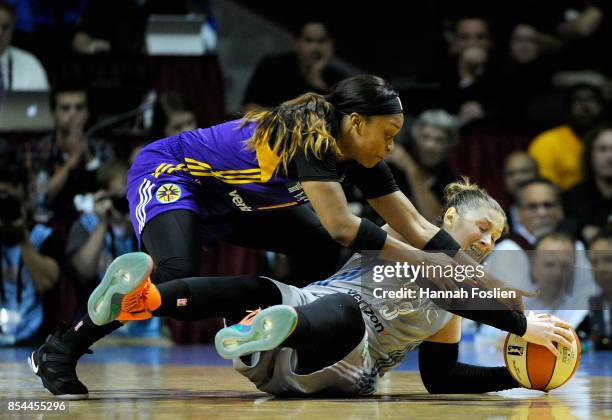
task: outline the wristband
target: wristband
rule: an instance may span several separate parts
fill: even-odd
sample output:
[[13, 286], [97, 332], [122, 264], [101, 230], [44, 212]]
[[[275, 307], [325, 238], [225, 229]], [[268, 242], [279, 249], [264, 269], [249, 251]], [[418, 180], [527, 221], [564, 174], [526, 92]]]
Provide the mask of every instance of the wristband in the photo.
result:
[[461, 248], [461, 247], [449, 233], [442, 229], [440, 229], [427, 243], [422, 250], [429, 251], [434, 251], [443, 252], [453, 258]]

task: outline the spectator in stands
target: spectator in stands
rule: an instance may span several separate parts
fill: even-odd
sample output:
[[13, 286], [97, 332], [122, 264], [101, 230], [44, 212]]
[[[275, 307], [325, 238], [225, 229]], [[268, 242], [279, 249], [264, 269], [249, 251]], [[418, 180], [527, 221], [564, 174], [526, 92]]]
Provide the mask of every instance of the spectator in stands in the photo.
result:
[[119, 161], [110, 160], [101, 165], [97, 174], [97, 179], [100, 189], [94, 193], [79, 195], [77, 200], [80, 217], [71, 225], [67, 246], [68, 265], [73, 270], [83, 297], [87, 297], [99, 282], [100, 276], [113, 259], [126, 252], [132, 252], [136, 249], [132, 230], [129, 226], [129, 215], [126, 203], [121, 201], [125, 194], [125, 188], [127, 165]]
[[537, 31], [530, 25], [519, 23], [513, 28], [509, 46], [510, 57], [516, 62], [526, 64], [535, 61], [541, 55], [540, 46], [537, 41]]
[[507, 119], [511, 119], [514, 124], [526, 121], [529, 116], [530, 107], [537, 95], [545, 89], [549, 88], [554, 67], [554, 62], [549, 55], [543, 55], [541, 44], [537, 30], [533, 26], [522, 23], [518, 23], [512, 30], [510, 38], [507, 59], [501, 71], [500, 96], [504, 100], [498, 100], [494, 108]]
[[[178, 134], [184, 131], [193, 130], [199, 126], [194, 111], [183, 96], [176, 92], [170, 91], [158, 95], [153, 108], [153, 117], [151, 129], [151, 137], [157, 139], [173, 136]], [[128, 161], [131, 163], [135, 157], [145, 145], [143, 142], [135, 145], [131, 151]]]
[[447, 110], [458, 115], [461, 124], [465, 124], [473, 120], [484, 117], [489, 101], [489, 97], [496, 87], [497, 69], [491, 56], [493, 44], [490, 33], [489, 23], [484, 18], [468, 16], [460, 18], [455, 22], [454, 31], [449, 49], [454, 55], [450, 58], [450, 62], [442, 67], [448, 70], [443, 76], [442, 89], [447, 101]]
[[0, 309], [2, 313], [2, 333], [0, 333], [0, 345], [25, 344], [30, 340], [36, 341], [38, 332], [43, 322], [43, 294], [51, 290], [56, 284], [59, 278], [63, 244], [60, 237], [50, 227], [40, 224], [30, 225], [28, 220], [27, 203], [27, 172], [13, 167], [0, 168]]
[[506, 159], [504, 163], [504, 171], [503, 173], [505, 190], [510, 200], [510, 205], [506, 212], [508, 221], [509, 228], [511, 232], [516, 232], [519, 224], [518, 217], [518, 210], [514, 199], [518, 186], [527, 181], [534, 179], [538, 177], [538, 171], [537, 164], [533, 158], [523, 151], [518, 151], [510, 154]]
[[15, 10], [6, 0], [0, 0], [0, 96], [7, 91], [47, 91], [49, 87], [46, 72], [38, 59], [33, 55], [28, 52], [16, 47], [11, 46], [14, 28], [16, 19]]
[[563, 208], [561, 202], [560, 192], [557, 186], [546, 179], [538, 178], [534, 178], [522, 183], [516, 188], [515, 201], [517, 208], [518, 221], [525, 229], [518, 229], [509, 239], [502, 241], [496, 245], [496, 250], [504, 250], [504, 243], [514, 242], [515, 246], [512, 249], [532, 250], [538, 238], [557, 230], [564, 216]]
[[609, 0], [582, 0], [578, 1], [566, 2], [563, 18], [558, 22], [555, 33], [562, 41], [566, 50], [564, 54], [568, 65], [575, 68], [578, 64], [582, 68], [594, 68], [599, 70], [610, 69], [608, 60], [601, 60], [600, 55], [606, 53], [612, 33], [610, 26], [610, 14], [612, 10]]
[[591, 242], [589, 250], [589, 255], [593, 270], [595, 280], [601, 291], [599, 295], [591, 298], [590, 303], [591, 310], [589, 316], [589, 321], [590, 337], [596, 349], [605, 350], [612, 350], [612, 229], [609, 227], [600, 232]]
[[590, 293], [584, 293], [576, 288], [579, 284], [574, 283], [576, 271], [585, 269], [576, 265], [576, 257], [575, 240], [567, 235], [559, 233], [550, 233], [540, 238], [536, 244], [534, 252], [529, 254], [530, 260], [530, 270], [531, 280], [535, 289], [539, 291], [538, 297], [525, 298], [525, 308], [540, 312], [549, 313], [563, 319], [575, 328], [579, 326], [588, 314], [588, 299], [595, 290], [594, 283], [591, 283]]
[[569, 217], [577, 221], [579, 229], [583, 239], [588, 242], [607, 224], [612, 223], [612, 123], [601, 126], [589, 133], [585, 137], [584, 170], [584, 181], [564, 194], [564, 205]]
[[505, 17], [497, 21], [502, 25], [507, 21], [527, 23], [535, 29], [538, 43], [543, 51], [556, 54], [556, 70], [596, 69], [602, 71], [605, 67], [609, 70], [609, 61], [604, 56], [612, 35], [612, 29], [609, 21], [611, 8], [609, 0], [560, 0], [552, 2], [536, 2], [525, 0], [515, 0], [511, 2], [496, 2], [491, 6], [496, 9], [495, 15]]
[[[589, 299], [596, 291], [589, 263], [584, 250], [578, 251], [574, 239], [563, 233], [550, 232], [540, 237], [532, 250], [528, 252], [518, 250], [510, 251], [507, 246], [505, 251], [498, 252], [497, 248], [487, 260], [490, 271], [499, 270], [501, 265], [505, 265], [507, 279], [513, 279], [516, 283], [520, 281], [524, 290], [530, 290], [539, 292], [537, 296], [524, 299], [525, 309], [547, 313], [558, 317], [568, 322], [574, 329], [582, 324], [588, 314]], [[486, 325], [482, 325], [477, 335], [478, 339], [486, 338], [495, 342], [499, 348], [506, 335], [500, 331]], [[517, 278], [516, 274], [520, 274], [521, 278]], [[523, 265], [510, 265], [519, 263]]]
[[[189, 0], [88, 0], [72, 41], [72, 48], [78, 53], [86, 55], [109, 52], [115, 54], [142, 54], [145, 49], [145, 32], [147, 21], [150, 15], [157, 14], [183, 15], [195, 12], [200, 13], [206, 12], [208, 24], [211, 17], [210, 1], [203, 0], [194, 2]], [[203, 30], [204, 43], [210, 47], [210, 34]]]
[[457, 119], [443, 110], [429, 110], [424, 112], [416, 119], [411, 128], [412, 142], [404, 147], [398, 142], [392, 152], [388, 155], [387, 160], [400, 189], [408, 196], [417, 208], [430, 222], [435, 223], [442, 210], [442, 204], [444, 188], [447, 184], [456, 180], [456, 176], [450, 167], [449, 156], [457, 142], [458, 134]]
[[[100, 189], [93, 194], [81, 196], [75, 201], [79, 203], [80, 217], [71, 225], [66, 251], [69, 266], [77, 283], [77, 288], [82, 302], [86, 302], [86, 298], [101, 280], [111, 262], [117, 257], [129, 252], [134, 252], [138, 250], [138, 244], [131, 225], [128, 203], [125, 194], [128, 165], [122, 161], [110, 160], [101, 165], [97, 174], [97, 179]], [[149, 336], [159, 336], [160, 328], [160, 322], [151, 322], [147, 321], [132, 323], [120, 330], [127, 335]], [[79, 317], [85, 313], [86, 307], [81, 307]]]
[[47, 0], [8, 0], [15, 5], [16, 13], [16, 21], [14, 39], [13, 44], [34, 53], [44, 63], [57, 57], [66, 55], [71, 49], [72, 40], [77, 23], [88, 0], [51, 1]]
[[142, 53], [144, 46], [144, 34], [147, 15], [145, 11], [146, 2], [115, 0], [89, 0], [82, 15], [72, 42], [73, 50], [81, 54], [93, 54], [112, 51], [116, 53]]
[[154, 107], [154, 114], [152, 128], [152, 133], [155, 138], [160, 138], [169, 137], [180, 133], [184, 131], [197, 129], [198, 125], [197, 120], [192, 109], [183, 97], [179, 94], [175, 92], [166, 92], [159, 95]]
[[[556, 232], [562, 232], [567, 229], [563, 222], [564, 213], [562, 208], [560, 190], [556, 185], [547, 180], [540, 178], [535, 178], [522, 184], [517, 188], [515, 201], [518, 209], [518, 219], [520, 223], [514, 233], [498, 243], [486, 262], [492, 273], [503, 276], [507, 281], [517, 287], [528, 290], [534, 286], [530, 279], [528, 253], [534, 250], [538, 239], [546, 235]], [[575, 271], [574, 283], [578, 291], [590, 292], [592, 290], [593, 280], [588, 260], [584, 254], [585, 248], [581, 241], [575, 241], [576, 265], [582, 269]]]
[[585, 133], [597, 126], [605, 117], [605, 111], [606, 103], [604, 95], [601, 89], [593, 85], [585, 84], [577, 84], [568, 91], [566, 102], [566, 123], [542, 133], [533, 140], [528, 149], [529, 154], [537, 161], [541, 176], [552, 181], [564, 191], [568, 190], [582, 180], [582, 160], [583, 144], [582, 139]]
[[346, 76], [330, 65], [334, 53], [334, 44], [326, 24], [319, 20], [312, 19], [303, 21], [295, 33], [294, 51], [277, 55], [264, 57], [256, 67], [247, 88], [243, 103], [243, 108], [248, 109], [254, 106], [273, 107], [284, 101], [295, 97], [307, 92], [326, 93], [332, 85]]
[[86, 136], [85, 128], [89, 119], [88, 96], [86, 90], [79, 86], [66, 85], [55, 88], [51, 96], [51, 105], [55, 126], [54, 131], [42, 139], [26, 143], [19, 148], [18, 159], [19, 163], [28, 169], [33, 179], [33, 188], [36, 210], [42, 221], [50, 215], [49, 210], [65, 221], [76, 216], [73, 205], [73, 198], [76, 194], [96, 190], [95, 173], [101, 162], [113, 156], [112, 146], [105, 142], [89, 140]]

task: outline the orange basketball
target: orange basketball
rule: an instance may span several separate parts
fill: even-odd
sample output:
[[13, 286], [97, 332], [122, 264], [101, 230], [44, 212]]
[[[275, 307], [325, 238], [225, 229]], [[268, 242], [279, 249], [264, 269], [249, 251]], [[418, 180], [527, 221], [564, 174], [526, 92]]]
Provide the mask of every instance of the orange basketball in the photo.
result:
[[575, 339], [570, 349], [557, 344], [557, 348], [561, 355], [558, 359], [545, 347], [527, 342], [517, 335], [508, 334], [504, 344], [504, 356], [506, 367], [514, 378], [525, 388], [547, 391], [560, 387], [572, 377], [579, 365], [581, 354], [581, 344], [576, 332], [572, 329]]

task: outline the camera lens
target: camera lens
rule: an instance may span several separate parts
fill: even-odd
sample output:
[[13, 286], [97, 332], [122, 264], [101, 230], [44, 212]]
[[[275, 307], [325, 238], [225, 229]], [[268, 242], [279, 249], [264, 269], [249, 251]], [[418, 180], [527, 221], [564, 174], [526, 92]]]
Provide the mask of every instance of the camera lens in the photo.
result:
[[125, 214], [129, 212], [129, 203], [126, 197], [122, 196], [113, 196], [112, 199], [112, 203], [114, 208], [119, 212], [123, 214]]

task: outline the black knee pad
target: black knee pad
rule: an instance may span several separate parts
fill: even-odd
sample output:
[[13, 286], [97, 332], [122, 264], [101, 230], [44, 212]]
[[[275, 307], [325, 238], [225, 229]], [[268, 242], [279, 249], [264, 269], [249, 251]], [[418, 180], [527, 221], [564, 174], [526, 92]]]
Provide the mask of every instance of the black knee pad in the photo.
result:
[[340, 313], [345, 319], [357, 322], [362, 320], [361, 310], [358, 302], [354, 298], [347, 294], [343, 293], [338, 293], [330, 296], [330, 303], [334, 302], [332, 303], [338, 308]]
[[345, 357], [355, 348], [364, 337], [365, 325], [358, 302], [349, 295], [342, 293], [325, 296], [309, 304], [295, 308], [298, 313], [298, 327], [295, 333], [286, 340], [284, 344], [297, 349], [299, 362], [298, 371], [302, 374], [307, 374], [333, 364]]
[[348, 337], [362, 336], [365, 329], [365, 325], [358, 302], [348, 294], [342, 293], [333, 294], [325, 296], [308, 305], [297, 307], [298, 312], [308, 317], [311, 326], [319, 331], [323, 337], [342, 336], [350, 336]]

